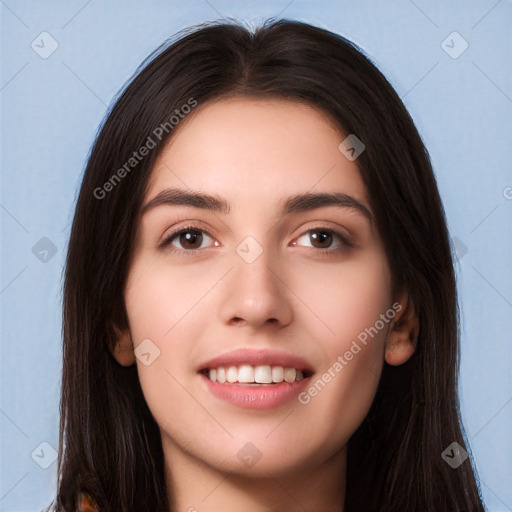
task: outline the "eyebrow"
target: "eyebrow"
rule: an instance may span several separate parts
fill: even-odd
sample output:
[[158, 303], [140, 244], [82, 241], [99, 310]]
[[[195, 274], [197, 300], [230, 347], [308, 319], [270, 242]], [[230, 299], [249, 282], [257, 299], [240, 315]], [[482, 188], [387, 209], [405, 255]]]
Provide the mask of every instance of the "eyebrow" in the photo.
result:
[[[347, 194], [339, 192], [333, 193], [321, 192], [323, 193], [308, 193], [298, 194], [287, 198], [283, 205], [282, 212], [283, 216], [288, 214], [313, 210], [323, 207], [334, 206], [353, 209], [359, 212], [371, 223], [373, 222], [373, 215], [369, 208], [353, 197]], [[158, 206], [165, 205], [181, 205], [190, 206], [215, 212], [226, 214], [230, 212], [230, 204], [223, 198], [215, 194], [183, 190], [178, 188], [170, 188], [164, 190], [143, 206], [142, 211], [142, 216], [148, 211]]]

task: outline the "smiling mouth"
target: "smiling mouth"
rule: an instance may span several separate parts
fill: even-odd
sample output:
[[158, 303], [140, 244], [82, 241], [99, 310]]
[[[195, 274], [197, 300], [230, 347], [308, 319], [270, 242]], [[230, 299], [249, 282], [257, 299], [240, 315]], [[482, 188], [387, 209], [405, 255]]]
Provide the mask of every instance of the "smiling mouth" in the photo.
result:
[[263, 365], [254, 366], [246, 364], [237, 366], [222, 366], [215, 368], [206, 368], [199, 371], [211, 381], [223, 384], [237, 384], [251, 386], [260, 386], [265, 385], [270, 386], [284, 382], [291, 383], [302, 380], [310, 376], [311, 372], [290, 367]]

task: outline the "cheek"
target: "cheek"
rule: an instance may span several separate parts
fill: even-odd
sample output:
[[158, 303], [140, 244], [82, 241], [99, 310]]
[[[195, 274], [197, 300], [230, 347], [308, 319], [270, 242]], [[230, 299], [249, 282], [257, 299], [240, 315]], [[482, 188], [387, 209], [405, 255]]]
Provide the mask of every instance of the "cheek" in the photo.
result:
[[204, 413], [199, 406], [195, 409], [196, 404], [187, 392], [190, 375], [196, 374], [193, 362], [196, 350], [195, 341], [204, 333], [205, 327], [213, 321], [214, 308], [205, 307], [205, 298], [212, 286], [212, 276], [198, 271], [195, 266], [174, 268], [164, 260], [146, 260], [142, 258], [133, 265], [125, 295], [125, 301], [131, 335], [136, 353], [150, 354], [149, 357], [137, 357], [137, 364], [139, 379], [146, 400], [158, 424], [166, 430], [189, 430], [191, 425], [181, 424], [184, 418], [183, 412], [200, 415]]
[[[175, 332], [179, 330], [183, 322], [187, 323], [189, 329], [198, 324], [189, 321], [190, 316], [196, 317], [195, 306], [211, 285], [208, 279], [204, 279], [199, 276], [196, 268], [173, 267], [163, 259], [144, 264], [143, 260], [133, 267], [129, 283], [125, 296], [125, 301], [130, 323], [130, 328], [135, 346], [145, 338], [150, 338], [162, 348], [176, 338]], [[189, 337], [194, 333], [189, 330]]]
[[373, 401], [381, 373], [384, 356], [384, 345], [391, 320], [383, 321], [381, 316], [392, 310], [391, 284], [390, 273], [385, 259], [379, 252], [368, 257], [338, 266], [335, 273], [332, 269], [317, 270], [310, 278], [314, 277], [315, 286], [308, 280], [297, 280], [296, 288], [311, 311], [315, 312], [319, 318], [311, 318], [303, 324], [311, 338], [316, 340], [318, 348], [322, 351], [323, 366], [299, 399], [309, 417], [315, 418], [332, 436], [328, 437], [333, 448], [346, 443], [365, 417]]
[[[179, 361], [183, 364], [183, 359], [179, 355], [180, 350], [184, 351], [184, 343], [171, 344], [175, 334], [180, 326], [180, 322], [187, 316], [187, 301], [183, 294], [183, 283], [177, 282], [179, 276], [165, 269], [161, 262], [141, 259], [133, 265], [125, 295], [125, 301], [131, 335], [137, 357], [137, 363], [140, 382], [148, 403], [155, 399], [161, 400], [161, 396], [173, 386], [172, 378]], [[143, 358], [142, 354], [150, 354]], [[169, 394], [173, 395], [173, 389]]]
[[348, 343], [374, 324], [391, 306], [391, 278], [386, 259], [379, 250], [356, 258], [349, 259], [341, 264], [317, 266], [313, 269], [304, 267], [296, 269], [290, 279], [294, 291], [306, 307], [301, 313], [308, 317], [304, 327], [309, 330], [327, 355], [343, 350]]

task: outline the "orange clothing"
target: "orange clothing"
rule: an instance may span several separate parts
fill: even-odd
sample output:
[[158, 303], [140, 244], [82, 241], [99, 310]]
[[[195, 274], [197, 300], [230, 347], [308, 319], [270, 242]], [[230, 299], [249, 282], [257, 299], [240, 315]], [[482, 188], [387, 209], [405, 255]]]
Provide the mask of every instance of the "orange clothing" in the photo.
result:
[[78, 495], [76, 512], [99, 512], [94, 501], [90, 495], [84, 492], [80, 492]]

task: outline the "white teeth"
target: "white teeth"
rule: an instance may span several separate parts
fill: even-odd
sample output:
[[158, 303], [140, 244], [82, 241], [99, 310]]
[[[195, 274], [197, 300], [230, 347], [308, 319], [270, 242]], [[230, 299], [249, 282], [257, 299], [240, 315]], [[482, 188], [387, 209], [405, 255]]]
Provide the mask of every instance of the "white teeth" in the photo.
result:
[[222, 367], [221, 367], [217, 369], [217, 373], [216, 378], [217, 376], [217, 381], [221, 383], [225, 383], [226, 382], [226, 378], [225, 369]]
[[241, 383], [253, 383], [255, 380], [255, 372], [253, 367], [249, 365], [243, 365], [238, 368], [238, 382]]
[[296, 372], [295, 368], [285, 368], [284, 371], [284, 378], [285, 382], [294, 382], [296, 378]]
[[267, 384], [287, 382], [290, 383], [304, 379], [303, 372], [294, 368], [285, 368], [281, 366], [272, 366], [267, 365], [253, 366], [245, 364], [238, 367], [234, 366], [213, 368], [208, 370], [207, 374], [210, 380], [214, 382], [224, 383], [257, 384]]
[[271, 367], [269, 366], [258, 366], [255, 368], [254, 377], [254, 381], [257, 383], [272, 383], [272, 378]]
[[276, 383], [278, 383], [283, 382], [284, 378], [284, 370], [282, 366], [272, 367], [272, 381]]
[[238, 370], [236, 366], [233, 366], [229, 367], [226, 373], [226, 379], [229, 383], [233, 383], [237, 381], [238, 379]]

